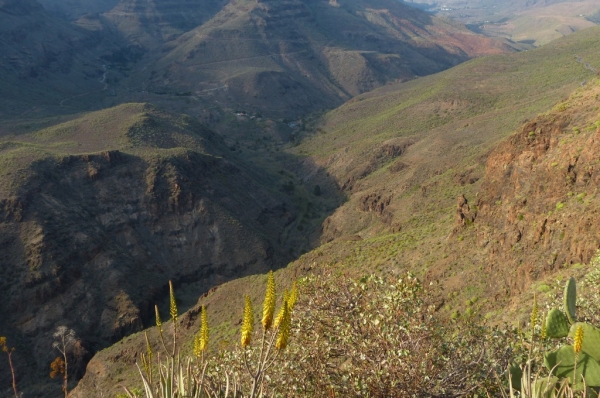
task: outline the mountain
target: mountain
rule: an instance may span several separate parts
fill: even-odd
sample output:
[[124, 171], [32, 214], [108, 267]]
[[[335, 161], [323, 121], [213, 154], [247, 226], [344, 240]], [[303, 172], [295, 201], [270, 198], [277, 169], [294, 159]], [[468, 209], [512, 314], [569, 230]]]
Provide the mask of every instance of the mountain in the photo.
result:
[[[322, 244], [277, 273], [280, 285], [306, 274], [328, 270], [341, 277], [359, 278], [370, 273], [396, 278], [406, 270], [411, 270], [435, 291], [438, 315], [448, 317], [470, 311], [493, 322], [529, 319], [512, 304], [531, 299], [533, 289], [551, 279], [561, 270], [588, 262], [600, 243], [600, 237], [593, 230], [599, 214], [596, 190], [597, 169], [593, 154], [600, 134], [597, 105], [600, 84], [592, 65], [600, 65], [600, 28], [590, 28], [529, 52], [476, 59], [432, 76], [387, 86], [359, 96], [326, 115], [291, 153], [307, 158], [336, 180], [349, 197], [322, 225]], [[265, 279], [258, 276], [228, 282], [198, 300], [198, 304], [183, 316], [182, 339], [188, 342], [198, 329], [200, 305], [208, 305], [214, 345], [230, 344], [239, 325], [244, 294], [248, 294], [259, 303]], [[122, 376], [124, 384], [135, 385], [138, 376], [131, 369], [137, 354], [145, 350], [144, 334], [133, 335], [95, 356], [74, 395], [84, 397], [95, 385], [112, 391], [114, 378]], [[297, 171], [306, 186], [315, 183], [309, 167]], [[538, 301], [548, 292], [538, 290]], [[155, 331], [148, 332], [155, 339]]]
[[[0, 333], [16, 343], [14, 358], [29, 395], [60, 394], [60, 386], [49, 384], [47, 368], [56, 353], [51, 351], [52, 334], [60, 324], [74, 328], [79, 336], [70, 367], [76, 379], [86, 375], [79, 394], [93, 396], [92, 387], [115, 388], [124, 360], [130, 368], [143, 342], [138, 335], [100, 354], [87, 366], [92, 355], [153, 323], [152, 305], [157, 302], [164, 310], [168, 279], [175, 282], [182, 309], [192, 308], [185, 319], [189, 334], [197, 324], [197, 296], [229, 280], [277, 268], [298, 259], [278, 275], [300, 276], [326, 264], [344, 276], [372, 272], [393, 275], [408, 267], [439, 288], [438, 307], [445, 314], [463, 310], [465, 299], [482, 298], [479, 309], [493, 315], [534, 281], [555, 272], [557, 265], [588, 261], [597, 238], [593, 235], [580, 240], [577, 235], [595, 221], [595, 213], [571, 231], [561, 215], [575, 216], [593, 197], [594, 173], [583, 156], [581, 164], [571, 161], [585, 144], [575, 128], [590, 140], [594, 120], [595, 75], [600, 67], [598, 29], [585, 30], [532, 51], [508, 55], [510, 47], [400, 3], [381, 0], [334, 2], [301, 1], [212, 3], [208, 8], [185, 13], [181, 2], [160, 3], [126, 0], [100, 7], [95, 15], [79, 11], [58, 17], [32, 1], [0, 1], [0, 28], [7, 56], [2, 66], [0, 148], [0, 242], [5, 256], [0, 273], [0, 289], [5, 292]], [[224, 285], [205, 298], [216, 311], [217, 336], [230, 341], [237, 318], [229, 299], [237, 306], [245, 291], [257, 298], [255, 276]], [[331, 107], [349, 98], [348, 102], [318, 119], [288, 120]], [[163, 106], [200, 115], [219, 129], [214, 131], [190, 116], [164, 110]], [[582, 85], [586, 89], [546, 115], [535, 118]], [[549, 249], [553, 254], [550, 266], [522, 266], [522, 261], [538, 262]], [[0, 363], [0, 382], [8, 384], [6, 363]], [[426, 77], [478, 55], [492, 54]], [[524, 168], [541, 181], [524, 179], [518, 172]], [[130, 99], [145, 99], [161, 104], [123, 103]], [[542, 232], [529, 228], [522, 220], [533, 220]], [[493, 286], [482, 274], [483, 270], [498, 279]], [[523, 124], [517, 138], [503, 141]], [[533, 156], [545, 169], [528, 163]], [[556, 193], [541, 197], [547, 186]]]
[[[564, 201], [563, 193], [577, 196], [577, 188], [558, 172], [552, 181], [537, 172], [531, 175], [516, 162], [512, 170], [509, 159], [521, 156], [504, 151], [491, 153], [510, 133], [529, 134], [537, 124], [530, 121], [567, 99], [579, 87], [597, 86], [599, 28], [590, 28], [533, 50], [509, 56], [489, 57], [468, 62], [443, 73], [395, 86], [386, 87], [356, 98], [328, 115], [315, 135], [296, 148], [330, 173], [349, 194], [349, 200], [323, 223], [323, 242], [331, 242], [321, 251], [324, 261], [338, 261], [348, 269], [360, 270], [366, 258], [371, 268], [383, 272], [397, 272], [398, 267], [420, 270], [424, 279], [439, 287], [442, 313], [465, 312], [464, 302], [474, 297], [486, 298], [480, 307], [481, 314], [503, 317], [499, 307], [511, 305], [535, 281], [551, 275], [561, 266], [590, 262], [596, 242], [594, 233], [574, 244], [557, 239], [554, 231], [543, 244], [530, 237], [531, 232], [502, 221], [497, 206], [505, 201], [527, 208], [532, 201], [547, 204], [543, 191], [557, 185], [557, 196], [548, 195], [547, 201]], [[552, 110], [548, 118], [540, 117], [539, 126], [564, 132], [593, 126], [594, 108], [589, 97], [581, 106], [576, 94], [569, 102], [569, 119], [559, 118], [560, 110]], [[563, 237], [586, 234], [584, 224], [574, 223], [564, 229]], [[543, 223], [540, 204], [531, 222]], [[554, 265], [546, 267], [541, 259], [549, 253]], [[511, 173], [519, 173], [519, 179], [505, 180]], [[552, 119], [563, 120], [558, 128], [550, 123]], [[527, 150], [522, 145], [510, 149], [517, 152]], [[517, 223], [527, 215], [515, 213]], [[488, 275], [493, 275], [494, 283], [490, 284]], [[495, 172], [491, 174], [493, 157]]]
[[117, 107], [91, 113], [41, 129], [2, 137], [0, 158], [0, 237], [4, 258], [0, 272], [0, 287], [4, 293], [0, 334], [19, 344], [14, 358], [23, 378], [39, 381], [24, 388], [28, 395], [37, 396], [49, 388], [46, 368], [55, 356], [52, 348], [52, 334], [59, 324], [74, 328], [79, 338], [71, 369], [73, 375], [81, 377], [91, 354], [152, 323], [154, 302], [162, 298], [171, 279], [182, 293], [179, 297], [183, 309], [196, 302], [197, 295], [227, 280], [279, 267], [310, 247], [307, 237], [319, 222], [319, 214], [327, 200], [313, 195], [272, 159], [270, 170], [250, 164], [225, 145], [220, 137], [188, 116], [167, 113], [147, 104], [124, 104]]
[[[488, 57], [470, 61], [442, 73], [395, 85], [390, 85], [357, 97], [324, 116], [320, 125], [293, 152], [311, 157], [337, 179], [341, 187], [351, 194], [348, 205], [340, 209], [324, 224], [324, 241], [359, 233], [364, 237], [374, 236], [381, 230], [393, 231], [421, 221], [414, 219], [414, 212], [430, 200], [441, 200], [451, 207], [462, 186], [470, 186], [469, 180], [481, 178], [481, 159], [492, 146], [526, 119], [546, 110], [585, 81], [593, 77], [600, 62], [595, 52], [598, 47], [597, 27], [578, 33], [534, 50], [511, 55]], [[389, 204], [376, 206], [368, 198], [371, 194], [376, 202], [391, 197]], [[442, 203], [431, 203], [432, 220], [439, 218], [434, 214]], [[453, 195], [440, 191], [451, 188]]]
[[235, 0], [230, 2], [210, 20], [149, 54], [135, 84], [147, 84], [148, 91], [172, 93], [186, 91], [197, 96], [206, 96], [235, 108], [277, 117], [297, 117], [307, 113], [337, 105], [353, 96], [396, 80], [404, 80], [437, 72], [476, 56], [511, 51], [507, 45], [472, 33], [460, 25], [434, 17], [395, 1], [380, 0], [335, 2], [289, 0], [253, 2]]
[[[7, 75], [4, 92], [22, 90], [22, 102], [11, 106], [16, 116], [35, 106], [38, 113], [50, 114], [99, 109], [125, 102], [158, 102], [174, 111], [198, 115], [210, 108], [245, 111], [273, 118], [294, 120], [313, 112], [332, 108], [356, 95], [397, 80], [401, 81], [437, 72], [474, 57], [514, 51], [507, 43], [475, 34], [459, 24], [438, 18], [393, 0], [354, 0], [342, 3], [333, 2], [289, 0], [274, 2], [174, 0], [157, 2], [148, 0], [84, 1], [58, 2], [54, 0], [42, 0], [45, 10], [32, 0], [26, 0], [31, 7], [30, 15], [11, 15], [3, 26], [35, 24], [26, 34], [31, 43], [12, 37], [4, 43], [8, 54], [19, 48], [40, 48], [41, 54], [21, 54], [18, 62], [24, 63], [28, 56], [36, 60], [50, 59], [41, 65], [19, 65], [19, 73], [12, 71]], [[61, 63], [51, 75], [44, 71], [50, 62]], [[8, 37], [15, 28], [3, 34]]]
[[159, 1], [143, 0], [38, 0], [48, 12], [77, 24], [88, 25], [93, 21], [97, 24], [108, 26], [117, 31], [132, 44], [143, 45], [151, 48], [159, 43], [171, 40], [182, 34], [206, 22], [226, 4], [226, 0], [163, 0]]

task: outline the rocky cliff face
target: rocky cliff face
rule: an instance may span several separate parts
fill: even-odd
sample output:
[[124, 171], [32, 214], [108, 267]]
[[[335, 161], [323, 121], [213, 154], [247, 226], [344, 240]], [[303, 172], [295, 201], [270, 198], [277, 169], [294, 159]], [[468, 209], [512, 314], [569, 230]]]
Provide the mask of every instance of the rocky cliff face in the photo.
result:
[[596, 80], [590, 87], [582, 88], [567, 101], [558, 105], [552, 111], [525, 124], [520, 131], [495, 150], [487, 161], [485, 178], [478, 197], [475, 224], [478, 247], [487, 257], [486, 266], [490, 272], [501, 274], [511, 291], [518, 291], [542, 275], [558, 268], [578, 263], [587, 263], [600, 246], [600, 235], [597, 228], [600, 223], [600, 203], [598, 199], [598, 188], [600, 181], [600, 169], [598, 165], [598, 154], [600, 150], [600, 116], [598, 112], [598, 101], [600, 89]]
[[597, 110], [600, 96], [600, 82], [596, 78], [592, 83], [588, 83], [569, 98], [549, 111], [527, 122], [513, 135], [498, 145], [487, 157], [485, 172], [478, 192], [458, 198], [455, 214], [454, 228], [447, 238], [443, 259], [438, 260], [429, 268], [428, 279], [442, 283], [447, 297], [449, 292], [468, 288], [489, 299], [486, 308], [494, 310], [500, 305], [508, 305], [514, 299], [517, 303], [521, 293], [525, 292], [533, 283], [549, 276], [561, 269], [588, 263], [600, 247], [600, 202], [598, 196], [600, 177], [598, 154], [600, 150], [600, 115]]

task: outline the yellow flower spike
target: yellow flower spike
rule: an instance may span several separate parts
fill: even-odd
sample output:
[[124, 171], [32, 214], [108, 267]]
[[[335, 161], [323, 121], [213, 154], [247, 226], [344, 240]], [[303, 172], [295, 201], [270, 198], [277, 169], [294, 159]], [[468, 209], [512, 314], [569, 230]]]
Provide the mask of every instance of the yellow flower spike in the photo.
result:
[[547, 331], [546, 322], [544, 321], [545, 317], [543, 317], [542, 319], [541, 332], [540, 337], [543, 341], [544, 340], [547, 338]]
[[174, 291], [172, 281], [169, 281], [170, 297], [170, 312], [171, 318], [173, 322], [176, 322], [178, 317], [178, 313]]
[[199, 335], [199, 351], [203, 351], [207, 348], [209, 336], [209, 330], [207, 316], [206, 307], [202, 305], [201, 314], [201, 325]]
[[147, 352], [148, 358], [151, 360], [153, 353], [151, 345], [149, 341], [149, 340], [148, 336], [146, 332], [144, 332], [145, 336]]
[[289, 310], [292, 311], [296, 302], [298, 297], [298, 292], [297, 283], [298, 282], [294, 281], [289, 297], [288, 304]]
[[156, 325], [161, 335], [162, 335], [162, 323], [158, 307], [159, 306], [155, 305], [156, 324]]
[[200, 357], [202, 353], [200, 333], [199, 332], [194, 335], [194, 341], [193, 352], [196, 357]]
[[144, 332], [145, 336], [147, 353], [147, 358], [145, 358], [142, 353], [142, 363], [146, 374], [150, 374], [150, 368], [152, 361], [153, 356], [153, 352], [150, 344], [148, 336], [146, 332]]
[[253, 331], [254, 319], [252, 304], [249, 296], [245, 296], [245, 303], [244, 314], [241, 333], [241, 346], [244, 348], [250, 344], [252, 336]]
[[283, 313], [275, 346], [278, 349], [282, 350], [287, 346], [287, 342], [289, 337], [291, 320], [290, 312], [289, 310], [287, 301], [284, 301], [283, 306]]
[[285, 308], [287, 302], [288, 308], [289, 310], [289, 297], [290, 295], [287, 289], [284, 292], [282, 305], [279, 310], [277, 316], [275, 317], [274, 328], [277, 329], [282, 321]]
[[582, 349], [582, 345], [584, 336], [583, 328], [581, 325], [577, 327], [574, 338], [574, 350], [576, 354], [580, 353]]
[[273, 319], [275, 308], [275, 303], [276, 297], [274, 276], [271, 270], [268, 275], [267, 285], [266, 290], [265, 299], [263, 305], [263, 313], [262, 324], [264, 329], [268, 330], [272, 327]]
[[538, 318], [538, 311], [539, 311], [537, 303], [537, 298], [535, 292], [534, 294], [534, 301], [530, 320], [531, 320], [532, 333], [535, 333], [535, 328], [537, 324]]

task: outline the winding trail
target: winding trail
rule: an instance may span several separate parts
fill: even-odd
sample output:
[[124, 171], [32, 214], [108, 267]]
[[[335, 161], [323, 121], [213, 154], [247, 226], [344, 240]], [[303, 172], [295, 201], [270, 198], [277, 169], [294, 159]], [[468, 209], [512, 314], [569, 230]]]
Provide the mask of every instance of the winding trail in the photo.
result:
[[96, 90], [87, 92], [69, 97], [64, 99], [60, 101], [59, 106], [63, 107], [66, 101], [81, 97], [89, 94], [102, 92], [108, 89], [108, 84], [106, 81], [107, 75], [109, 71], [107, 66], [106, 65], [102, 65], [103, 73], [102, 77], [99, 81], [99, 82], [104, 84], [104, 87], [100, 90]]

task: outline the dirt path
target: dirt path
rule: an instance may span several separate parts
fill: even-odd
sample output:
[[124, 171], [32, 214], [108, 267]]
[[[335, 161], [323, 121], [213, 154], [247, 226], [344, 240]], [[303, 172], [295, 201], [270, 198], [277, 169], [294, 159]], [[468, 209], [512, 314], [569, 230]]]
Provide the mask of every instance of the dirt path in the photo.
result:
[[99, 81], [99, 82], [104, 84], [104, 87], [100, 90], [96, 90], [87, 92], [69, 97], [64, 99], [60, 101], [59, 106], [63, 107], [66, 101], [81, 97], [87, 95], [94, 93], [102, 92], [108, 89], [108, 84], [106, 81], [108, 72], [109, 72], [108, 68], [106, 65], [102, 65], [103, 73], [102, 77]]

